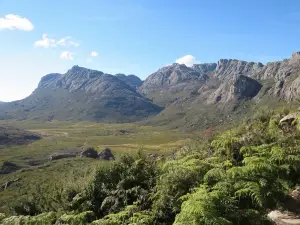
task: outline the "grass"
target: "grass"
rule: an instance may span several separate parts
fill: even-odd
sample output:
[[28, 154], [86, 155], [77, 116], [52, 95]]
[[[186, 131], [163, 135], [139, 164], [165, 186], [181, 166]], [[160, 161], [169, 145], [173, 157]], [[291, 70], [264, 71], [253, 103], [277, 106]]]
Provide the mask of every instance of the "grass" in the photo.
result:
[[[53, 121], [49, 122], [29, 121], [0, 121], [0, 125], [3, 124], [24, 129], [29, 130], [42, 136], [42, 139], [27, 145], [4, 147], [0, 148], [0, 165], [5, 161], [13, 162], [26, 169], [8, 174], [0, 175], [0, 185], [10, 180], [20, 178], [22, 179], [5, 190], [0, 192], [0, 212], [9, 212], [8, 203], [16, 202], [22, 198], [35, 191], [36, 186], [42, 184], [48, 186], [54, 182], [60, 180], [70, 179], [78, 176], [79, 172], [91, 171], [98, 166], [105, 166], [111, 162], [77, 157], [49, 162], [48, 158], [51, 154], [59, 152], [72, 152], [76, 151], [83, 146], [92, 146], [96, 148], [98, 152], [107, 147], [111, 148], [114, 155], [118, 158], [121, 154], [128, 153], [134, 153], [140, 150], [146, 153], [155, 153], [163, 155], [169, 155], [175, 150], [187, 144], [194, 138], [194, 134], [182, 133], [177, 130], [168, 130], [158, 127], [145, 126], [134, 124], [108, 124], [88, 122], [69, 122]], [[40, 165], [40, 167], [31, 165]]]

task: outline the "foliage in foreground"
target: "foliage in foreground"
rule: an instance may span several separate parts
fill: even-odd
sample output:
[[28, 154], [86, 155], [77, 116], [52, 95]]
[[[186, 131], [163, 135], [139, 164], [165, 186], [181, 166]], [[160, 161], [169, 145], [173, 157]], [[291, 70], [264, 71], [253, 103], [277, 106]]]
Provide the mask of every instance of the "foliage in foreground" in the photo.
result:
[[[171, 224], [180, 225], [201, 224], [208, 225], [241, 224], [245, 225], [264, 224], [270, 224], [265, 215], [268, 211], [281, 205], [282, 201], [289, 190], [299, 184], [300, 166], [300, 133], [295, 122], [291, 124], [279, 124], [279, 120], [283, 116], [272, 112], [263, 112], [242, 124], [239, 128], [227, 131], [208, 143], [196, 149], [186, 148], [178, 152], [175, 159], [170, 159], [163, 162], [147, 158], [142, 155], [136, 157], [125, 155], [109, 168], [99, 168], [88, 183], [83, 188], [64, 188], [56, 195], [54, 190], [51, 198], [41, 198], [37, 201], [25, 202], [14, 209], [19, 214], [27, 214], [32, 216], [21, 216], [29, 221], [44, 215], [52, 215], [53, 222], [59, 221], [63, 224], [78, 224], [111, 225], [124, 224], [130, 225]], [[55, 202], [55, 207], [47, 207], [51, 202]], [[31, 224], [24, 222], [21, 224]]]

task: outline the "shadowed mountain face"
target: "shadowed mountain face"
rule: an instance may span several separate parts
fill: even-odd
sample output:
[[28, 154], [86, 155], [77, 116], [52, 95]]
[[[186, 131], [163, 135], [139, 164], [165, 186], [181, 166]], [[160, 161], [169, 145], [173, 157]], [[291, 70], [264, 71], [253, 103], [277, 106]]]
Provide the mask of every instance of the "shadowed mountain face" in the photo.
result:
[[4, 125], [0, 125], [0, 146], [5, 145], [14, 145], [14, 144], [18, 145], [23, 144], [27, 144], [40, 139], [41, 138], [37, 135], [28, 131], [27, 131]]
[[37, 89], [28, 97], [23, 100], [7, 104], [0, 112], [0, 117], [5, 119], [16, 118], [20, 119], [65, 120], [92, 120], [122, 122], [135, 121], [148, 116], [156, 114], [162, 109], [155, 105], [148, 99], [139, 94], [135, 89], [115, 76], [103, 73], [99, 71], [91, 70], [81, 67], [75, 66], [65, 74], [50, 74], [43, 77], [40, 82]]

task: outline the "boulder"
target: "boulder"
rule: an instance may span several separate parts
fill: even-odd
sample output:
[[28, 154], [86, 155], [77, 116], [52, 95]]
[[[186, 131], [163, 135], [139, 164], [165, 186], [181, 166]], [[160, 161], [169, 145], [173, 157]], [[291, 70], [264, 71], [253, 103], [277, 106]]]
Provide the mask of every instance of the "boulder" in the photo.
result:
[[159, 155], [155, 153], [150, 153], [146, 156], [149, 158], [155, 159], [158, 158]]
[[268, 215], [268, 218], [272, 221], [277, 225], [300, 225], [300, 189], [298, 186], [297, 188], [290, 192], [286, 197], [283, 203], [283, 207], [285, 211], [275, 210], [271, 211]]
[[5, 161], [0, 168], [0, 174], [6, 174], [17, 171], [17, 170], [21, 168], [21, 167], [14, 163], [13, 162]]
[[21, 179], [22, 178], [18, 178], [13, 180], [8, 181], [2, 185], [0, 187], [0, 191], [3, 190], [7, 189], [9, 187], [16, 182], [20, 181]]
[[292, 114], [290, 114], [284, 117], [280, 120], [280, 124], [283, 123], [288, 123], [290, 125], [296, 118], [296, 116]]
[[288, 212], [281, 212], [278, 210], [273, 210], [275, 211], [271, 211], [268, 215], [268, 218], [272, 221], [277, 225], [300, 225], [300, 217]]
[[94, 159], [98, 158], [98, 152], [93, 148], [88, 148], [84, 149], [80, 154], [82, 158], [83, 157], [94, 158]]
[[100, 152], [98, 157], [100, 158], [98, 159], [109, 160], [115, 160], [115, 158], [113, 154], [112, 153], [110, 148], [106, 148], [101, 152]]
[[76, 154], [72, 153], [56, 153], [52, 155], [50, 155], [49, 159], [50, 161], [57, 160], [65, 158], [71, 158], [76, 157]]

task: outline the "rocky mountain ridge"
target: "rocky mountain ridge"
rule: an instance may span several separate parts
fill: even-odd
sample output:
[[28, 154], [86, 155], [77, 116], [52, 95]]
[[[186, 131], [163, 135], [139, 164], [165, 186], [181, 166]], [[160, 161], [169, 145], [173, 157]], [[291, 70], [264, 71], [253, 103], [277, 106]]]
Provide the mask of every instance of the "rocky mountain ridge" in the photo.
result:
[[278, 101], [283, 100], [287, 102], [297, 100], [300, 96], [300, 52], [294, 52], [291, 58], [281, 61], [264, 64], [257, 62], [250, 62], [234, 59], [221, 59], [216, 63], [210, 63], [196, 64], [191, 67], [176, 63], [162, 68], [148, 76], [144, 82], [134, 75], [115, 74], [115, 76], [77, 66], [72, 68], [64, 74], [55, 73], [44, 76], [31, 96], [23, 100], [5, 105], [0, 108], [0, 118], [5, 119], [14, 118], [29, 119], [89, 120], [110, 121], [116, 122], [135, 121], [156, 115], [151, 121], [159, 120], [167, 124], [169, 120], [180, 121], [181, 125], [187, 124], [190, 119], [192, 124], [201, 122], [203, 118], [208, 121], [210, 116], [218, 117], [238, 108], [241, 102], [245, 102], [249, 105], [256, 105], [266, 98]]
[[[248, 77], [243, 79], [242, 85], [246, 85], [244, 88], [255, 91], [248, 96], [251, 98], [258, 94], [257, 88], [251, 86], [254, 82], [249, 82], [256, 79], [256, 87], [260, 83], [267, 81], [274, 83], [268, 92], [271, 95], [276, 95], [287, 100], [292, 100], [300, 94], [300, 90], [297, 90], [297, 87], [300, 83], [300, 52], [294, 52], [291, 58], [281, 61], [268, 63], [265, 65], [259, 62], [249, 62], [233, 59], [221, 59], [216, 63], [211, 63], [197, 64], [192, 67], [187, 67], [184, 65], [175, 64], [160, 69], [156, 72], [152, 74], [147, 78], [139, 89], [141, 93], [151, 96], [152, 93], [178, 92], [179, 91], [192, 91], [201, 95], [205, 89], [214, 89], [219, 93], [230, 94], [234, 93], [228, 89], [239, 89], [239, 83], [233, 82], [236, 78], [236, 76], [241, 76]], [[230, 96], [226, 96], [227, 100], [231, 98]], [[247, 85], [248, 81], [250, 85], [249, 88]], [[171, 94], [172, 97], [176, 96]]]
[[[49, 74], [43, 77], [39, 83], [37, 89], [28, 97], [20, 101], [13, 102], [5, 106], [3, 110], [0, 109], [0, 118], [8, 119], [12, 118], [25, 119], [35, 119], [50, 120], [54, 119], [61, 120], [95, 120], [111, 122], [126, 122], [135, 121], [158, 113], [162, 109], [136, 91], [136, 88], [127, 84], [127, 76], [122, 80], [115, 76], [98, 71], [92, 70], [77, 66], [74, 66], [64, 74]], [[128, 79], [132, 80], [132, 75]]]

